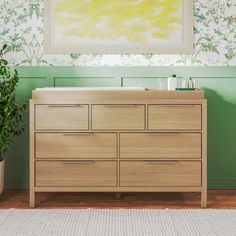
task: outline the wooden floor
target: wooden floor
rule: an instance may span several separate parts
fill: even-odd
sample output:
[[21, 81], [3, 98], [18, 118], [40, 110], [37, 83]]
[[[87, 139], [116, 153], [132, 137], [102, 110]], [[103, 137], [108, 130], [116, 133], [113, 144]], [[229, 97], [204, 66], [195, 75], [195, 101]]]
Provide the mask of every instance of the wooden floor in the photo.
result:
[[[40, 208], [150, 208], [154, 209], [167, 208], [200, 208], [200, 194], [196, 193], [123, 193], [120, 199], [113, 193], [37, 193], [37, 207]], [[28, 205], [29, 197], [28, 190], [5, 190], [3, 194], [0, 197], [0, 209], [15, 208], [29, 208], [29, 203]], [[210, 190], [208, 196], [208, 208], [232, 208], [236, 209], [236, 190]]]

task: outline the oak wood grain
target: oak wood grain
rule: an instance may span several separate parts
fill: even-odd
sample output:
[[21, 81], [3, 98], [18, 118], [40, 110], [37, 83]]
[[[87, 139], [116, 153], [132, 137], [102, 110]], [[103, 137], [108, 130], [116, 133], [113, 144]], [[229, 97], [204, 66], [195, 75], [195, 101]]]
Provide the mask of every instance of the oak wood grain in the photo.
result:
[[[206, 168], [207, 164], [206, 139], [206, 109], [203, 91], [159, 91], [155, 90], [131, 91], [97, 91], [69, 89], [68, 91], [62, 89], [50, 91], [46, 90], [39, 90], [33, 91], [33, 99], [31, 100], [30, 143], [30, 206], [35, 208], [35, 194], [39, 195], [43, 192], [137, 192], [201, 192], [201, 207], [207, 207], [207, 177]], [[151, 163], [155, 160], [169, 162], [158, 165]], [[124, 177], [127, 186], [120, 186]], [[140, 165], [141, 162], [149, 162], [148, 165]], [[122, 166], [127, 160], [128, 166]], [[133, 180], [134, 176], [140, 181]], [[38, 107], [42, 110], [35, 111]]]
[[62, 158], [66, 159], [73, 158], [116, 158], [117, 154], [117, 137], [116, 133], [94, 133], [90, 132], [86, 133], [36, 133], [35, 139], [36, 149], [36, 158]]
[[120, 186], [128, 186], [132, 187], [137, 186], [143, 187], [154, 186], [160, 186], [171, 187], [175, 186], [179, 187], [190, 186], [201, 186], [201, 161], [140, 161], [120, 161]]
[[164, 104], [160, 105], [149, 105], [148, 108], [148, 129], [151, 130], [201, 130], [201, 125], [202, 127], [201, 120], [201, 105], [184, 105], [172, 104], [174, 105], [168, 104]]
[[70, 105], [71, 104], [64, 105], [56, 104], [58, 105], [53, 104], [51, 105], [36, 105], [35, 108], [35, 127], [38, 130], [88, 130], [88, 105], [82, 105], [78, 104]]
[[179, 132], [167, 133], [160, 133], [157, 132], [153, 133], [120, 133], [120, 158], [156, 158], [154, 159], [162, 158], [184, 158], [188, 159], [195, 158], [201, 158], [201, 133], [183, 133]]
[[116, 162], [108, 161], [48, 161], [36, 161], [36, 177], [35, 175], [36, 182], [36, 186], [52, 186], [57, 187], [55, 186], [65, 187], [72, 186], [70, 187], [77, 186], [110, 186], [116, 186]]
[[87, 90], [72, 90], [68, 92], [67, 90], [56, 90], [52, 91], [44, 90], [36, 90], [32, 91], [32, 99], [37, 100], [52, 100], [62, 101], [69, 100], [74, 100], [82, 102], [89, 101], [89, 103], [93, 103], [97, 101], [101, 104], [103, 102], [108, 103], [116, 101], [133, 101], [131, 100], [138, 101], [145, 101], [145, 100], [157, 102], [159, 100], [200, 100], [204, 99], [204, 91], [200, 90], [201, 91], [162, 91], [153, 89], [141, 91], [127, 90], [122, 91], [116, 90], [110, 91], [105, 88], [102, 90], [97, 91], [91, 90], [92, 91]]
[[145, 106], [143, 105], [130, 105], [125, 104], [121, 105], [92, 105], [92, 129], [95, 130], [128, 130], [144, 130], [145, 128]]

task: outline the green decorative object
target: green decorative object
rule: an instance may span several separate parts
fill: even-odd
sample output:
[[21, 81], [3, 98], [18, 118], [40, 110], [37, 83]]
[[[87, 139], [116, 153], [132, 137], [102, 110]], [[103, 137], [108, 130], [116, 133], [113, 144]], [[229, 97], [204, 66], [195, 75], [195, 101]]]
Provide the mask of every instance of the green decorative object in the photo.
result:
[[191, 91], [195, 90], [199, 90], [196, 88], [177, 88], [175, 89], [180, 91], [183, 90], [181, 91], [186, 90]]

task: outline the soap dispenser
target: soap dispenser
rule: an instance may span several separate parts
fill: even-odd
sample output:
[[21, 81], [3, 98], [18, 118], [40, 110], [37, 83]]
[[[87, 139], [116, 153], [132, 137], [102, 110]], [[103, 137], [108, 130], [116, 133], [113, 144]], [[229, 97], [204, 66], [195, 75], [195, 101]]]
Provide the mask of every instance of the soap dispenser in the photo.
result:
[[168, 90], [176, 90], [177, 84], [177, 79], [175, 74], [174, 74], [169, 77], [168, 78]]

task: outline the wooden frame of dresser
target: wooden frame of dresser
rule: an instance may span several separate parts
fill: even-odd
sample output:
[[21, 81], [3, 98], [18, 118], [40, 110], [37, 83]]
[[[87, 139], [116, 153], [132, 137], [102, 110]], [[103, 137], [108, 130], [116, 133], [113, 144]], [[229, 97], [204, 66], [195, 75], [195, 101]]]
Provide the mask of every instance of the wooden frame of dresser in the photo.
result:
[[[168, 91], [159, 92], [159, 95], [149, 99], [134, 99], [133, 97], [137, 96], [142, 93], [147, 91], [138, 91], [136, 95], [132, 92], [131, 99], [128, 93], [126, 94], [124, 99], [112, 98], [111, 93], [108, 92], [107, 96], [102, 95], [103, 99], [96, 98], [96, 92], [93, 91], [94, 98], [88, 99], [87, 95], [78, 98], [75, 93], [71, 92], [71, 97], [68, 98], [68, 93], [63, 94], [63, 96], [55, 95], [51, 95], [49, 91], [44, 93], [44, 98], [38, 97], [33, 93], [33, 97], [30, 101], [30, 207], [35, 207], [36, 201], [36, 192], [114, 192], [118, 193], [125, 192], [201, 192], [201, 207], [207, 207], [207, 103], [204, 97], [204, 93], [199, 91], [199, 99], [191, 98], [191, 96], [186, 99], [184, 95], [188, 95], [188, 92], [181, 92], [183, 95], [180, 100], [173, 99], [176, 92], [166, 92]], [[120, 163], [119, 148], [117, 149], [118, 155], [116, 160], [118, 164], [117, 167], [118, 168], [117, 175], [118, 186], [114, 187], [39, 187], [35, 186], [35, 151], [34, 134], [39, 131], [34, 129], [35, 125], [35, 118], [34, 109], [35, 105], [41, 105], [39, 104], [48, 105], [58, 105], [89, 104], [89, 129], [85, 131], [78, 131], [69, 130], [70, 133], [84, 132], [88, 133], [90, 132], [94, 133], [95, 132], [106, 133], [113, 132], [117, 133], [119, 138], [120, 133], [126, 132], [133, 133], [138, 133], [142, 132], [145, 133], [182, 132], [186, 133], [197, 132], [202, 134], [202, 158], [196, 161], [201, 161], [202, 165], [201, 181], [203, 186], [199, 187], [119, 187], [119, 171]], [[202, 105], [202, 129], [198, 131], [188, 130], [171, 130], [151, 131], [147, 129], [147, 108], [148, 104], [192, 105]], [[107, 130], [103, 131], [99, 130], [91, 130], [91, 107], [96, 104], [119, 105], [119, 104], [126, 105], [145, 104], [145, 130], [141, 131], [127, 130]], [[68, 130], [60, 130], [60, 132], [68, 132]], [[111, 159], [99, 159], [99, 161], [105, 160], [107, 161]], [[168, 99], [163, 99], [166, 93]], [[47, 130], [50, 132], [59, 132], [57, 131]], [[155, 94], [155, 91], [148, 91], [154, 94]], [[134, 161], [138, 159], [131, 159]], [[158, 98], [160, 95], [160, 101]], [[46, 130], [42, 132], [48, 132]], [[119, 140], [117, 145], [119, 146]], [[161, 161], [163, 159], [157, 159]], [[190, 160], [194, 162], [194, 159]]]

